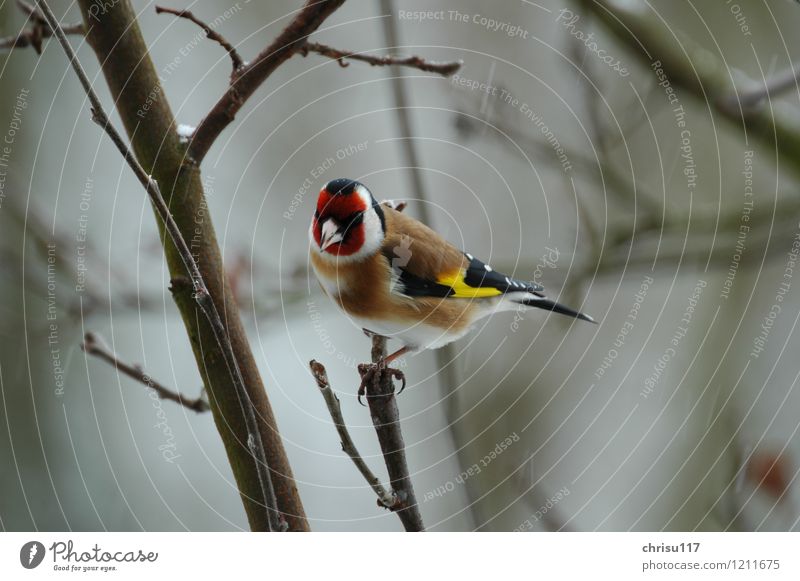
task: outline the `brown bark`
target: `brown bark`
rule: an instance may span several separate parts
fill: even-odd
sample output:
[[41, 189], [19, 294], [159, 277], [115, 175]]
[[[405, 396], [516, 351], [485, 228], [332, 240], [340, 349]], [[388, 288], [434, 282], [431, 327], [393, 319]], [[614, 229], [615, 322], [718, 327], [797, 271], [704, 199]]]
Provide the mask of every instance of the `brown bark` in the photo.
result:
[[[89, 42], [96, 54], [137, 159], [159, 184], [172, 214], [184, 238], [193, 242], [192, 250], [218, 312], [222, 315], [251, 403], [259, 417], [259, 430], [271, 472], [279, 509], [283, 513], [291, 531], [308, 531], [308, 525], [276, 423], [224, 272], [221, 255], [208, 212], [199, 169], [187, 159], [186, 152], [175, 131], [175, 121], [128, 0], [121, 0], [103, 12], [92, 0], [79, 0]], [[170, 272], [173, 278], [172, 291], [188, 332], [197, 363], [207, 391], [214, 419], [223, 441], [252, 530], [268, 530], [267, 515], [252, 454], [248, 446], [245, 416], [233, 385], [232, 374], [214, 337], [213, 330], [192, 297], [192, 284], [185, 276], [185, 267], [175, 246], [164, 234], [162, 225], [162, 239]]]

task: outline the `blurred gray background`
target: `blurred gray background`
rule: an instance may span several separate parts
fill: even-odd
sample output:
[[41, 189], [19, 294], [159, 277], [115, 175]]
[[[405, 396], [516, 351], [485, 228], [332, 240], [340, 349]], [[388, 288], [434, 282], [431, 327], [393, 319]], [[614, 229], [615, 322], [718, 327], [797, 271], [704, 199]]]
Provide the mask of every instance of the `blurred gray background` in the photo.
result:
[[[604, 8], [586, 2], [398, 2], [389, 14], [375, 1], [351, 0], [312, 37], [337, 48], [465, 61], [457, 77], [447, 79], [412, 69], [394, 70], [353, 62], [346, 69], [318, 55], [295, 56], [267, 81], [213, 148], [202, 166], [210, 210], [313, 530], [402, 530], [396, 516], [376, 508], [374, 496], [344, 454], [307, 365], [313, 357], [325, 364], [358, 447], [382, 479], [386, 476], [367, 410], [356, 403], [357, 363], [369, 358], [369, 341], [319, 291], [307, 264], [307, 229], [319, 188], [332, 177], [359, 178], [379, 198], [403, 199], [448, 239], [515, 277], [542, 282], [551, 294], [596, 316], [598, 327], [539, 312], [495, 315], [448, 351], [446, 369], [431, 351], [404, 359], [409, 386], [399, 399], [409, 459], [424, 519], [431, 530], [789, 530], [798, 528], [798, 333], [800, 281], [791, 279], [793, 241], [798, 231], [797, 168], [776, 157], [770, 135], [748, 133], [721, 116], [713, 99], [670, 79], [687, 124], [682, 129], [652, 67], [597, 18]], [[200, 395], [201, 383], [181, 321], [167, 290], [168, 279], [147, 197], [91, 118], [82, 92], [57, 42], [48, 42], [41, 57], [29, 48], [3, 52], [0, 88], [0, 131], [8, 140], [0, 201], [0, 466], [0, 527], [5, 530], [240, 530], [248, 525], [212, 418], [150, 397], [145, 388], [79, 350], [84, 332], [97, 332], [122, 360], [141, 364], [152, 377], [188, 395]], [[784, 73], [800, 58], [800, 6], [793, 2], [618, 2], [604, 5], [653, 26], [673, 52], [689, 51], [689, 76], [710, 67], [743, 90]], [[142, 29], [178, 121], [195, 126], [226, 87], [230, 66], [225, 53], [188, 22], [154, 14], [154, 4], [136, 1]], [[259, 3], [212, 1], [168, 5], [192, 9], [251, 58], [284, 27], [300, 0]], [[398, 124], [392, 76], [403, 75], [424, 191], [415, 191]], [[113, 107], [92, 51], [74, 36], [73, 44], [109, 108]], [[26, 19], [12, 3], [0, 4], [1, 35], [17, 35]], [[795, 120], [800, 119], [795, 85], [769, 102]], [[386, 47], [385, 18], [394, 18], [401, 47]], [[66, 23], [80, 20], [76, 6], [52, 2]], [[423, 10], [442, 14], [423, 21], [406, 13]]]

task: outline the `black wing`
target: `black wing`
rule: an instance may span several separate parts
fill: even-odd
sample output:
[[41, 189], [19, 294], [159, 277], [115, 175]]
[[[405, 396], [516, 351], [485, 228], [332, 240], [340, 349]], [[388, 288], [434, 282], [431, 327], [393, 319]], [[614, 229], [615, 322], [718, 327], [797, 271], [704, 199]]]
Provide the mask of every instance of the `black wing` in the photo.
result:
[[469, 254], [463, 253], [467, 260], [466, 267], [455, 273], [444, 273], [435, 280], [420, 276], [402, 266], [398, 266], [395, 256], [386, 255], [394, 272], [396, 291], [410, 297], [470, 298], [485, 298], [510, 293], [532, 293], [538, 296], [543, 296], [544, 287], [534, 282], [527, 282], [511, 278], [495, 271], [489, 266]]

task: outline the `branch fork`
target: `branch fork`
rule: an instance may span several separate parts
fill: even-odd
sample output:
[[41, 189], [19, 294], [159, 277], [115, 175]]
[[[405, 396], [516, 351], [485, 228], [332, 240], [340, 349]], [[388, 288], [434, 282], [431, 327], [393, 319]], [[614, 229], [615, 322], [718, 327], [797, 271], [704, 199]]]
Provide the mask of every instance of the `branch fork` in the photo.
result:
[[[54, 35], [52, 29], [43, 15], [37, 8], [24, 0], [17, 0], [17, 4], [21, 11], [27, 15], [31, 24], [31, 29], [20, 32], [17, 36], [8, 37], [0, 39], [0, 49], [5, 49], [24, 48], [29, 46], [33, 48], [37, 54], [41, 54], [43, 40]], [[85, 31], [84, 27], [82, 23], [75, 23], [77, 24], [65, 25], [62, 28], [66, 34], [74, 34], [83, 35]]]
[[349, 66], [346, 60], [356, 60], [368, 63], [373, 66], [386, 66], [401, 65], [449, 77], [461, 67], [462, 62], [439, 63], [427, 61], [417, 56], [403, 58], [387, 56], [379, 57], [352, 51], [339, 50], [323, 44], [308, 41], [308, 37], [337, 9], [343, 4], [345, 0], [307, 0], [305, 6], [299, 10], [293, 21], [250, 63], [245, 63], [232, 44], [189, 11], [156, 6], [156, 13], [166, 13], [189, 20], [202, 28], [209, 39], [213, 40], [225, 48], [230, 56], [233, 67], [229, 86], [213, 108], [201, 121], [190, 140], [188, 154], [197, 164], [201, 163], [213, 144], [222, 132], [234, 119], [239, 110], [252, 95], [281, 64], [298, 52], [304, 56], [312, 52], [334, 59], [343, 67]]
[[391, 494], [386, 490], [358, 452], [350, 436], [343, 418], [339, 401], [331, 389], [324, 366], [315, 360], [310, 361], [311, 372], [320, 390], [341, 440], [342, 450], [349, 456], [378, 498], [378, 506], [386, 508], [398, 515], [406, 531], [419, 532], [425, 529], [409, 473], [393, 381], [397, 370], [384, 366], [382, 361], [386, 354], [386, 338], [372, 334], [372, 364], [363, 364], [358, 367], [363, 379], [366, 379], [366, 399], [381, 448], [391, 484]]

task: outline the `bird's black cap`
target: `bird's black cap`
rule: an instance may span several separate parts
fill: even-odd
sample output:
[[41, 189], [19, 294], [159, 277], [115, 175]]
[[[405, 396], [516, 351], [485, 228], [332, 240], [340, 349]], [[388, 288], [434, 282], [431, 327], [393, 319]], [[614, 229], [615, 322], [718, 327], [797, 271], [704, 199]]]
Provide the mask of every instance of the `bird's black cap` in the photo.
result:
[[360, 183], [354, 180], [345, 178], [338, 178], [328, 182], [325, 186], [324, 189], [332, 195], [347, 195], [352, 194], [356, 187], [360, 185]]

